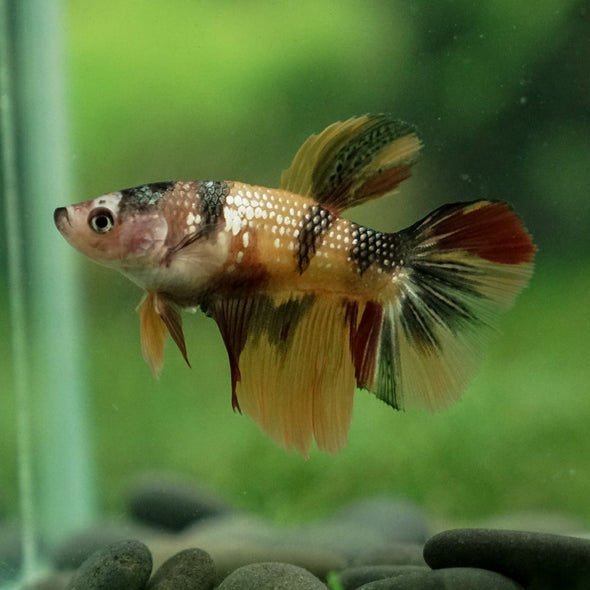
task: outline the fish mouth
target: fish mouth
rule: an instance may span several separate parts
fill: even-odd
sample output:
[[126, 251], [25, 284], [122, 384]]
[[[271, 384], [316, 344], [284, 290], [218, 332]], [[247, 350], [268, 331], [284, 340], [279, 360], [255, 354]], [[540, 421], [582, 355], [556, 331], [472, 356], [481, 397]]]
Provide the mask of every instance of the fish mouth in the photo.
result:
[[60, 207], [55, 209], [54, 214], [54, 222], [57, 228], [61, 231], [66, 223], [70, 225], [69, 215], [66, 207]]

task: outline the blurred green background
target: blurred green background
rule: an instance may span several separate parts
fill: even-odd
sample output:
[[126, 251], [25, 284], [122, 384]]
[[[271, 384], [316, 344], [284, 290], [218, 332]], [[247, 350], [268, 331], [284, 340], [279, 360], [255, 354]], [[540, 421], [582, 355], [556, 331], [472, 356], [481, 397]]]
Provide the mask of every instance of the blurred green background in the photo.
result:
[[[130, 477], [147, 469], [172, 470], [219, 490], [236, 505], [288, 522], [320, 516], [351, 499], [378, 493], [406, 496], [441, 520], [468, 524], [498, 513], [526, 510], [567, 511], [590, 523], [590, 350], [588, 199], [590, 184], [590, 3], [571, 0], [420, 1], [302, 0], [297, 2], [206, 0], [69, 0], [62, 5], [68, 57], [71, 142], [78, 202], [123, 187], [171, 179], [233, 179], [276, 187], [280, 173], [305, 138], [334, 121], [369, 112], [388, 112], [417, 125], [425, 145], [422, 160], [400, 193], [351, 211], [350, 218], [384, 231], [402, 228], [442, 203], [483, 198], [508, 200], [523, 217], [539, 248], [535, 275], [488, 351], [482, 369], [459, 404], [442, 414], [396, 413], [365, 392], [358, 392], [348, 447], [336, 458], [315, 453], [308, 461], [275, 447], [248, 419], [233, 413], [226, 353], [214, 323], [200, 314], [184, 317], [192, 371], [170, 346], [162, 378], [154, 380], [141, 357], [135, 307], [142, 295], [132, 283], [79, 257], [84, 276], [84, 329], [91, 428], [96, 455], [101, 507], [108, 512], [119, 511]], [[3, 394], [0, 404], [0, 498], [11, 512], [17, 504], [13, 399]], [[0, 374], [8, 381], [10, 353], [6, 337], [0, 343]], [[26, 215], [45, 215], [50, 224], [55, 195]]]

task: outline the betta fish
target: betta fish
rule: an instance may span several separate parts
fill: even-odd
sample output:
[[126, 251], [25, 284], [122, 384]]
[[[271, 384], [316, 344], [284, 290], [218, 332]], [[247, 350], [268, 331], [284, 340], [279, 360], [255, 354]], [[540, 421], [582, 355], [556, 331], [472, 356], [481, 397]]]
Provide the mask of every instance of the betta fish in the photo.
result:
[[535, 248], [524, 226], [506, 202], [481, 200], [443, 205], [406, 229], [392, 234], [374, 230], [341, 217], [344, 210], [390, 193], [409, 176], [422, 144], [412, 126], [385, 115], [364, 116], [333, 124], [304, 142], [288, 169], [283, 172], [278, 190], [235, 181], [199, 180], [160, 182], [112, 192], [88, 201], [54, 210], [55, 224], [68, 242], [89, 258], [120, 272], [146, 291], [139, 308], [142, 354], [156, 376], [162, 369], [166, 338], [170, 335], [188, 364], [180, 310], [199, 307], [218, 324], [229, 357], [233, 408], [248, 415], [278, 444], [308, 456], [314, 440], [320, 450], [335, 454], [346, 444], [356, 388], [365, 389], [394, 408], [422, 407], [434, 412], [456, 402], [476, 367], [484, 338], [500, 312], [509, 307], [530, 278]]

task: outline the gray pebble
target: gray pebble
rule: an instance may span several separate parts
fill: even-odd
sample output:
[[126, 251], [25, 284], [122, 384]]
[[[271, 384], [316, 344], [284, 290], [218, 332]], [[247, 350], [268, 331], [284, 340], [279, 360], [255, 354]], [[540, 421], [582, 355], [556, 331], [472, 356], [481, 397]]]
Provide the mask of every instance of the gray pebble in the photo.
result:
[[51, 563], [56, 570], [75, 570], [91, 555], [96, 551], [106, 546], [117, 542], [139, 537], [141, 533], [134, 525], [111, 525], [105, 524], [88, 528], [68, 536], [53, 549], [51, 556]]
[[73, 571], [65, 571], [55, 572], [38, 580], [31, 582], [24, 586], [21, 590], [64, 590], [71, 579], [73, 575]]
[[525, 590], [519, 584], [495, 572], [473, 568], [450, 568], [433, 571], [429, 570], [409, 572], [392, 578], [384, 579], [369, 583], [359, 587], [358, 590]]
[[192, 523], [207, 518], [228, 512], [229, 508], [215, 495], [207, 491], [200, 489], [191, 483], [176, 477], [154, 474], [156, 475], [144, 475], [133, 483], [129, 492], [128, 505], [128, 510], [131, 516], [140, 522], [174, 532], [182, 530]]
[[218, 586], [218, 590], [326, 590], [327, 586], [305, 569], [289, 564], [273, 562], [253, 564], [241, 567], [233, 572]]
[[2, 523], [0, 526], [0, 584], [8, 581], [17, 578], [20, 572], [22, 558], [21, 553], [21, 529], [19, 525], [15, 523]]
[[101, 549], [92, 554], [77, 570], [65, 590], [142, 590], [149, 579], [152, 567], [152, 559], [149, 549], [141, 542], [134, 540], [128, 540], [115, 543]]
[[212, 590], [216, 583], [216, 569], [213, 561], [208, 553], [198, 548], [190, 548], [177, 553], [167, 560], [155, 573], [149, 582], [147, 588], [149, 590]]
[[244, 566], [271, 562], [289, 564], [309, 572], [319, 578], [324, 579], [330, 571], [337, 571], [343, 569], [347, 562], [338, 555], [326, 550], [310, 547], [278, 545], [275, 547], [252, 544], [248, 546], [219, 548], [211, 549], [211, 554], [217, 567], [218, 581], [222, 580], [236, 570]]
[[285, 537], [289, 544], [313, 548], [333, 551], [341, 555], [350, 563], [360, 552], [369, 548], [381, 547], [387, 542], [387, 538], [381, 531], [375, 530], [369, 526], [364, 526], [360, 523], [329, 521], [324, 521], [301, 526]]
[[374, 547], [369, 547], [359, 551], [350, 564], [354, 566], [367, 565], [405, 565], [426, 566], [423, 556], [423, 545], [419, 544], [403, 543], [390, 543]]
[[362, 566], [346, 568], [336, 574], [336, 578], [338, 579], [343, 590], [355, 590], [367, 583], [388, 578], [392, 578], [411, 573], [424, 571], [431, 572], [430, 568], [423, 566], [393, 565], [374, 565], [372, 566]]
[[409, 501], [386, 497], [376, 497], [360, 501], [345, 507], [338, 511], [331, 519], [340, 522], [345, 522], [381, 533], [388, 542], [398, 542], [423, 544], [430, 535], [429, 526], [421, 510]]
[[425, 544], [424, 557], [429, 566], [436, 568], [463, 567], [481, 568], [501, 573], [525, 586], [543, 590], [557, 588], [561, 590], [584, 588], [590, 588], [590, 541], [573, 537], [549, 534], [507, 530], [479, 529], [457, 529], [438, 533]]

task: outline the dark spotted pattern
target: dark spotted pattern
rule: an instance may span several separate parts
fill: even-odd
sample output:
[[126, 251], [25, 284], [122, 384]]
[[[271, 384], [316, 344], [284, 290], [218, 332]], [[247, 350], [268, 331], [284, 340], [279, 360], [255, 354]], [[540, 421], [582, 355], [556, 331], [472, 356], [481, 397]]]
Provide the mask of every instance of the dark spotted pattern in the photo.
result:
[[119, 206], [119, 215], [125, 215], [129, 213], [140, 212], [146, 211], [157, 204], [167, 191], [168, 191], [174, 186], [175, 182], [158, 182], [130, 188], [124, 189], [120, 191], [122, 197]]
[[352, 136], [351, 140], [344, 144], [333, 158], [332, 163], [332, 170], [327, 174], [323, 167], [315, 168], [312, 180], [312, 193], [316, 199], [323, 204], [333, 204], [339, 201], [350, 188], [352, 180], [359, 171], [365, 166], [386, 146], [390, 144], [396, 139], [414, 132], [414, 127], [402, 121], [394, 120], [384, 115], [375, 117], [363, 131]]
[[334, 216], [326, 209], [318, 205], [312, 205], [308, 210], [302, 220], [302, 225], [299, 233], [298, 242], [298, 246], [296, 254], [300, 273], [305, 271], [316, 252], [317, 247], [317, 243], [332, 224], [334, 220]]
[[403, 245], [399, 234], [391, 233], [383, 233], [352, 223], [351, 227], [352, 247], [350, 251], [350, 256], [353, 262], [355, 263], [360, 274], [362, 274], [375, 262], [382, 270], [391, 272], [396, 267], [402, 266], [405, 263], [403, 255]]
[[205, 228], [215, 226], [217, 222], [223, 219], [223, 209], [225, 201], [231, 190], [231, 183], [223, 181], [210, 181], [200, 181], [198, 191], [201, 203], [201, 211]]

